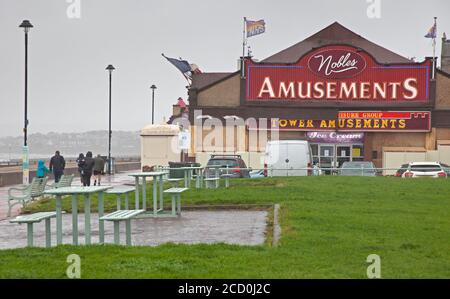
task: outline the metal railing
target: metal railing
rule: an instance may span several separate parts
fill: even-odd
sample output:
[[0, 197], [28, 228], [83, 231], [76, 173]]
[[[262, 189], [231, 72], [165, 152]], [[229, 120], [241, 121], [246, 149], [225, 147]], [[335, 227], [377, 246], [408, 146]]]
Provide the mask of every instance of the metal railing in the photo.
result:
[[[238, 173], [243, 171], [247, 171], [251, 174], [256, 174], [259, 172], [263, 172], [266, 177], [281, 176], [319, 176], [324, 175], [347, 176], [402, 176], [405, 172], [413, 173], [422, 172], [422, 175], [427, 174], [435, 174], [440, 173], [446, 177], [450, 176], [450, 169], [440, 168], [442, 169], [426, 167], [414, 167], [414, 169], [400, 168], [373, 168], [361, 167], [349, 168], [327, 167], [315, 167], [293, 168], [253, 168], [249, 167], [245, 168], [216, 166], [201, 166], [201, 171], [210, 170], [220, 171], [220, 174], [226, 173], [229, 174], [234, 172]], [[172, 168], [165, 166], [156, 166], [155, 169], [163, 171], [180, 170], [183, 168]], [[298, 174], [301, 170], [304, 174]]]

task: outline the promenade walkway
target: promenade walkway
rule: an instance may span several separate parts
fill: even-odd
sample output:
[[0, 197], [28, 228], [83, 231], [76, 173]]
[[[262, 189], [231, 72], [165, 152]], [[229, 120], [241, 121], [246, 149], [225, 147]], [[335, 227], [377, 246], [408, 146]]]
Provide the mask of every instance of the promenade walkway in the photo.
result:
[[[134, 179], [127, 174], [135, 172], [140, 170], [133, 170], [131, 171], [121, 172], [111, 176], [107, 175], [102, 177], [102, 185], [109, 185], [113, 186], [131, 184], [129, 185], [134, 185]], [[0, 221], [7, 218], [8, 205], [7, 201], [9, 188], [20, 186], [18, 185], [14, 186], [10, 186], [0, 187]], [[12, 216], [14, 217], [20, 213], [21, 206], [17, 205], [13, 207]], [[75, 177], [72, 186], [80, 186], [81, 182], [79, 177]], [[49, 183], [53, 183], [52, 179]], [[92, 179], [92, 185], [94, 180]]]

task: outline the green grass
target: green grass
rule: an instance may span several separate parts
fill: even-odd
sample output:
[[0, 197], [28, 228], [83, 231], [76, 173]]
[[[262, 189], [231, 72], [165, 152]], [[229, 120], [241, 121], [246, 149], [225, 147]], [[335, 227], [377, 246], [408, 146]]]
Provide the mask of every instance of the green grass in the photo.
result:
[[[305, 177], [300, 178], [275, 178], [248, 180], [232, 180], [230, 189], [206, 190], [190, 190], [183, 195], [183, 204], [257, 204], [280, 203], [282, 234], [279, 247], [273, 248], [269, 243], [259, 246], [236, 246], [223, 244], [207, 245], [180, 245], [168, 244], [156, 247], [90, 246], [61, 246], [49, 249], [37, 248], [0, 251], [0, 278], [65, 278], [66, 258], [69, 254], [75, 253], [81, 256], [82, 278], [365, 278], [367, 266], [366, 259], [369, 254], [378, 254], [381, 258], [382, 278], [450, 278], [450, 181], [442, 179], [405, 180], [391, 177], [362, 178], [358, 177]], [[54, 200], [45, 200], [39, 204], [29, 207], [29, 211], [54, 210]], [[115, 199], [106, 199], [106, 208], [113, 210], [115, 206]], [[69, 200], [63, 207], [70, 211]]]

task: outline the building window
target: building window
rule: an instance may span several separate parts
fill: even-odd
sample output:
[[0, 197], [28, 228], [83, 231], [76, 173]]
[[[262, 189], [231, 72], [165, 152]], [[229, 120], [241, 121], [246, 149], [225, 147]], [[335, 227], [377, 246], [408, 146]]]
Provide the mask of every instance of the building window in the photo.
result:
[[378, 159], [378, 153], [375, 149], [373, 152], [372, 150], [372, 159]]

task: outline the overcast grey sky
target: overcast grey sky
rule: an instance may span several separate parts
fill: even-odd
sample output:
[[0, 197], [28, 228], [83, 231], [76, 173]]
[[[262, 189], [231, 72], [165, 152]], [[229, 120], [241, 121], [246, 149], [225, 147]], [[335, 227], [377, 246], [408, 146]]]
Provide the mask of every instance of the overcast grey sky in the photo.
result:
[[29, 72], [29, 133], [54, 131], [67, 132], [108, 129], [108, 79], [105, 67], [111, 63], [116, 67], [113, 77], [113, 130], [138, 130], [151, 121], [151, 84], [157, 84], [155, 112], [157, 123], [171, 115], [172, 104], [180, 97], [187, 99], [186, 82], [180, 73], [162, 57], [161, 53], [177, 58], [181, 57], [198, 65], [203, 72], [235, 71], [242, 51], [242, 17], [266, 20], [266, 33], [249, 39], [255, 58], [262, 59], [303, 39], [336, 21], [368, 39], [404, 56], [421, 59], [432, 54], [431, 41], [423, 37], [433, 23], [433, 17], [438, 16], [438, 52], [440, 56], [441, 36], [444, 31], [450, 32], [450, 0], [381, 0], [381, 18], [369, 18], [367, 14], [368, 0], [321, 0], [317, 1], [287, 0], [265, 1], [259, 0], [230, 0], [224, 1], [202, 0], [161, 0], [157, 1], [131, 0], [81, 0], [81, 19], [71, 19], [67, 17], [68, 0], [0, 0], [0, 136], [23, 134], [24, 32], [17, 27], [23, 19], [29, 19], [35, 27], [30, 33]]

